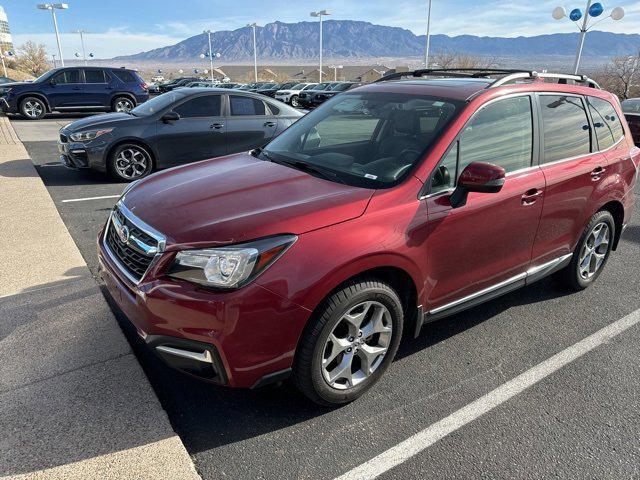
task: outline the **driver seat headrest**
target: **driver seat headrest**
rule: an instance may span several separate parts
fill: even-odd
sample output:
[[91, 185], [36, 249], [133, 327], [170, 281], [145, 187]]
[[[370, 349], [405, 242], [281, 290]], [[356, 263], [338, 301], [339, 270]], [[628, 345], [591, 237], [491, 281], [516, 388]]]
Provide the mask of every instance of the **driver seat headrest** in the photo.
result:
[[407, 135], [418, 135], [420, 132], [420, 127], [419, 118], [416, 111], [411, 110], [405, 111], [397, 111], [393, 113], [390, 119], [395, 131]]

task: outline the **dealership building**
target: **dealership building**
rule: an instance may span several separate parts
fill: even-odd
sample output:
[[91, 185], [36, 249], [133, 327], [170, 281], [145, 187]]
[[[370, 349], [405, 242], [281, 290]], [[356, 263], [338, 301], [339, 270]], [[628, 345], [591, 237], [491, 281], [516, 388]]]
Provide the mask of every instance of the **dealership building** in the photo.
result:
[[5, 52], [9, 51], [13, 51], [14, 47], [12, 42], [12, 38], [10, 32], [8, 20], [7, 16], [1, 5], [0, 7], [0, 51]]

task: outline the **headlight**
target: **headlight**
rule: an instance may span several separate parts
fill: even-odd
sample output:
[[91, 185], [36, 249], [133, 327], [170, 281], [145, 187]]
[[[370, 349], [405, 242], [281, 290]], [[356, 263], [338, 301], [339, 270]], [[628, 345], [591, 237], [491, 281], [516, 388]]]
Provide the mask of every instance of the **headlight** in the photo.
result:
[[255, 278], [285, 253], [288, 248], [298, 239], [295, 235], [282, 235], [237, 245], [218, 248], [182, 251], [177, 254], [167, 273], [169, 276], [186, 280], [207, 286], [226, 289], [238, 288]]
[[0, 88], [0, 94], [6, 94], [11, 92], [11, 88]]
[[74, 133], [70, 135], [71, 140], [78, 142], [85, 142], [93, 140], [98, 137], [111, 132], [114, 128], [107, 128], [109, 129], [104, 129], [87, 131]]

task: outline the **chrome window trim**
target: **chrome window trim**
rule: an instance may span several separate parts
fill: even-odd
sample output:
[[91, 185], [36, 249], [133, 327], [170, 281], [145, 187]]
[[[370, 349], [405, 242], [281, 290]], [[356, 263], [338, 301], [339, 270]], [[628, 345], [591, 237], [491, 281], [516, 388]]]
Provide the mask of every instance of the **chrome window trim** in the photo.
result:
[[[118, 268], [123, 275], [135, 285], [139, 285], [149, 272], [159, 260], [166, 246], [166, 237], [162, 234], [135, 216], [124, 204], [120, 199], [115, 205], [109, 215], [104, 231], [102, 242], [103, 247], [109, 258]], [[158, 243], [157, 252], [151, 261], [147, 269], [139, 279], [130, 274], [110, 248], [108, 244], [107, 238], [109, 230], [113, 222], [114, 212], [117, 209], [129, 221], [145, 233], [156, 239]]]

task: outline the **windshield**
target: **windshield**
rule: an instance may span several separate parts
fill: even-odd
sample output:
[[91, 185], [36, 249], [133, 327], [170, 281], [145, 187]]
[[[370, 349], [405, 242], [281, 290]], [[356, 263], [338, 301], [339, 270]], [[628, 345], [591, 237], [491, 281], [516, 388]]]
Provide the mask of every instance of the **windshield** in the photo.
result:
[[335, 86], [330, 90], [334, 91], [342, 91], [346, 90], [352, 86], [352, 84], [344, 83], [345, 84], [340, 84]]
[[626, 100], [625, 100], [621, 103], [622, 111], [626, 113], [640, 113], [640, 99], [628, 99]]
[[298, 83], [300, 84], [297, 84], [290, 88], [293, 90], [301, 90], [307, 86], [303, 83]]
[[438, 137], [440, 133], [462, 107], [462, 102], [440, 98], [400, 93], [360, 93], [356, 92], [342, 94], [333, 98], [295, 123], [265, 147], [261, 154], [267, 159], [283, 163], [306, 165], [327, 170], [347, 184], [372, 188], [383, 188], [391, 186], [402, 180]]
[[184, 94], [177, 91], [171, 91], [153, 98], [141, 104], [129, 112], [135, 116], [147, 116], [152, 115], [162, 110], [176, 101], [184, 97]]

